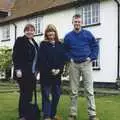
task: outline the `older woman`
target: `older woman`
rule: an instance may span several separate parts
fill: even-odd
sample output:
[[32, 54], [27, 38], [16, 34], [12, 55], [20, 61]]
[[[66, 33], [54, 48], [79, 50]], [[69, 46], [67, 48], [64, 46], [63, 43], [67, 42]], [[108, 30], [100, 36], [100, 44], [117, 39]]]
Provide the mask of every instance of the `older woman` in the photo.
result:
[[35, 79], [36, 67], [36, 66], [38, 50], [38, 46], [34, 39], [33, 38], [35, 31], [35, 29], [33, 25], [31, 24], [27, 24], [24, 29], [24, 36], [20, 37], [19, 36], [15, 42], [13, 50], [13, 60], [15, 71], [14, 77], [17, 81], [19, 85], [20, 90], [19, 105], [19, 114], [20, 120], [26, 120], [26, 115], [28, 114], [27, 112], [29, 109], [30, 104], [32, 100], [32, 94], [34, 89], [36, 77]]
[[65, 62], [65, 58], [63, 46], [61, 42], [59, 41], [57, 31], [55, 26], [51, 24], [49, 25], [48, 25], [45, 31], [45, 40], [40, 44], [39, 55], [41, 59], [39, 60], [40, 68], [40, 80], [41, 84], [42, 98], [42, 110], [44, 118], [44, 120], [55, 120], [56, 111], [60, 96], [61, 91], [60, 87], [61, 83], [61, 75], [63, 71], [63, 69]]

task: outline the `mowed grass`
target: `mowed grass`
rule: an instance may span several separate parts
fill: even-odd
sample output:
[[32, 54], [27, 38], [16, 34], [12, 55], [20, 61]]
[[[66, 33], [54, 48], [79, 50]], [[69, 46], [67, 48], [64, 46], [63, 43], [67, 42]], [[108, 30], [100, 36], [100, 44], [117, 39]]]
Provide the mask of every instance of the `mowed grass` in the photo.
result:
[[[96, 97], [97, 115], [100, 119], [101, 120], [120, 120], [120, 96], [104, 96], [102, 97]], [[19, 94], [16, 92], [12, 92], [14, 93], [0, 93], [0, 120], [18, 120], [18, 108], [17, 110], [18, 104], [18, 100]], [[68, 115], [69, 113], [70, 99], [68, 95], [62, 95], [60, 99], [60, 101], [58, 107], [58, 113], [56, 113], [64, 119], [62, 120], [67, 120]], [[88, 120], [87, 112], [87, 108], [86, 99], [83, 97], [79, 97], [78, 102], [78, 120]], [[41, 105], [41, 100], [40, 93], [38, 93], [39, 99], [38, 97], [39, 105], [40, 107]]]

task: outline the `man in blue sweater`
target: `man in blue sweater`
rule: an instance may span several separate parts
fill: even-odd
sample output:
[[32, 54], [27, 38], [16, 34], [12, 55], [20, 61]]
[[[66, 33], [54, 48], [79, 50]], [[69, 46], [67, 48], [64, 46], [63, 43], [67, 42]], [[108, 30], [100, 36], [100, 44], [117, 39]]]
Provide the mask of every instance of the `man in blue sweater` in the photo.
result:
[[69, 60], [70, 60], [69, 73], [71, 89], [71, 102], [70, 111], [69, 120], [76, 120], [77, 118], [77, 100], [79, 87], [80, 77], [82, 74], [82, 78], [84, 83], [84, 87], [88, 104], [88, 112], [89, 120], [98, 120], [96, 117], [96, 109], [94, 95], [93, 85], [92, 70], [92, 61], [97, 59], [99, 48], [98, 44], [96, 40], [92, 34], [88, 31], [81, 28], [82, 20], [79, 14], [75, 14], [72, 19], [72, 23], [74, 27], [73, 31], [69, 32], [65, 37], [64, 39], [64, 43], [66, 51], [66, 54]]

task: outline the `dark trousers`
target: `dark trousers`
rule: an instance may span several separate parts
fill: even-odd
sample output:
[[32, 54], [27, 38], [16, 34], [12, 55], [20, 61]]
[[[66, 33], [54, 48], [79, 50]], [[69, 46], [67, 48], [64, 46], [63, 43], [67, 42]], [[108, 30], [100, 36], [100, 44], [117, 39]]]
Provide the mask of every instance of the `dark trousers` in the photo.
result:
[[31, 76], [25, 76], [19, 80], [18, 81], [19, 86], [20, 90], [19, 103], [19, 117], [22, 118], [20, 117], [25, 117], [29, 108], [30, 105], [32, 101], [33, 92], [35, 85], [35, 76], [33, 75], [29, 75]]
[[45, 119], [46, 118], [50, 118], [48, 117], [53, 118], [54, 118], [56, 114], [57, 110], [57, 107], [59, 100], [61, 92], [60, 84], [55, 84], [47, 85], [43, 84], [45, 85], [41, 85], [42, 99], [42, 111]]

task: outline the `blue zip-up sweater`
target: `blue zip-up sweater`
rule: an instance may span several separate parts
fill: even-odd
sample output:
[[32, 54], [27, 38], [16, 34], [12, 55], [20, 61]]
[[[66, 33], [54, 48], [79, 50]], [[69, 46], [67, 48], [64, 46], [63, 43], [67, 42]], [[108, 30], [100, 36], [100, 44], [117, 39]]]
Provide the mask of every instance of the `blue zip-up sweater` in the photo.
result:
[[82, 29], [81, 31], [77, 33], [78, 32], [72, 31], [70, 32], [65, 36], [64, 41], [64, 45], [66, 50], [66, 54], [69, 60], [72, 59], [75, 61], [82, 62], [86, 61], [86, 58], [90, 57], [92, 61], [93, 60], [97, 59], [99, 48], [99, 47], [98, 43], [94, 37], [89, 31], [85, 30]]

